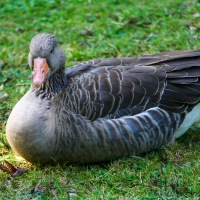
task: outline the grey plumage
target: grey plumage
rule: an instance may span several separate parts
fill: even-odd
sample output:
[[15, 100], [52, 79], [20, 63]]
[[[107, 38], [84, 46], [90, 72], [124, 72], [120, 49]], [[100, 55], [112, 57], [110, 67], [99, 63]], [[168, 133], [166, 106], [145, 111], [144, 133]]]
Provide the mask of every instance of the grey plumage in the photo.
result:
[[[139, 57], [127, 58], [117, 58], [93, 60], [78, 64], [73, 67], [68, 69], [64, 69], [65, 57], [56, 40], [52, 35], [46, 34], [41, 34], [32, 39], [29, 56], [29, 65], [33, 69], [33, 60], [39, 56], [46, 59], [50, 69], [43, 84], [37, 89], [33, 83], [31, 88], [27, 93], [18, 103], [13, 110], [9, 118], [6, 129], [8, 140], [12, 148], [26, 159], [31, 162], [49, 163], [55, 160], [59, 162], [79, 162], [83, 163], [107, 161], [121, 156], [145, 152], [153, 149], [157, 149], [168, 143], [172, 143], [175, 138], [176, 130], [180, 129], [185, 122], [185, 117], [200, 102], [200, 50], [167, 52]], [[189, 126], [180, 133], [189, 128]]]

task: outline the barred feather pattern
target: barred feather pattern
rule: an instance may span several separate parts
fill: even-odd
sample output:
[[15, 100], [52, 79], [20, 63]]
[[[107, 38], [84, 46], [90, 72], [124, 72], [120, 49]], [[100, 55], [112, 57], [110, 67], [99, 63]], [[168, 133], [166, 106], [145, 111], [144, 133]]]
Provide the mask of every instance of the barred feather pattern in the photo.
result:
[[[86, 120], [85, 118], [80, 115], [76, 115], [67, 111], [62, 110], [60, 117], [60, 125], [64, 125], [62, 127], [58, 127], [56, 137], [53, 145], [55, 148], [53, 158], [58, 161], [63, 162], [70, 162], [86, 163], [106, 161], [132, 154], [136, 154], [159, 148], [174, 141], [174, 132], [180, 125], [184, 119], [184, 115], [167, 112], [157, 107], [158, 108], [153, 108], [141, 114], [133, 116], [127, 116], [116, 119], [109, 120], [105, 119], [99, 119], [95, 121]], [[61, 148], [61, 146], [65, 147], [67, 148]]]

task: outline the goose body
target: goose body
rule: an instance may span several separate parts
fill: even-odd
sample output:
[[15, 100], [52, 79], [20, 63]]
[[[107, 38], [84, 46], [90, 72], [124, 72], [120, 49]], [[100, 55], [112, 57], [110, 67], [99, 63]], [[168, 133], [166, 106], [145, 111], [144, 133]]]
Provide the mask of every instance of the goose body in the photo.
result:
[[7, 139], [13, 150], [32, 163], [48, 163], [52, 162], [75, 163], [81, 163], [102, 162], [128, 155], [141, 153], [160, 148], [164, 145], [169, 144], [186, 132], [193, 123], [198, 120], [200, 113], [200, 50], [168, 52], [135, 58], [118, 58], [94, 60], [79, 64], [69, 69], [65, 69], [65, 56], [54, 36], [47, 34], [39, 34], [33, 38], [30, 45], [29, 64], [33, 72], [32, 85], [30, 89], [15, 106], [11, 113], [7, 123], [6, 130]]

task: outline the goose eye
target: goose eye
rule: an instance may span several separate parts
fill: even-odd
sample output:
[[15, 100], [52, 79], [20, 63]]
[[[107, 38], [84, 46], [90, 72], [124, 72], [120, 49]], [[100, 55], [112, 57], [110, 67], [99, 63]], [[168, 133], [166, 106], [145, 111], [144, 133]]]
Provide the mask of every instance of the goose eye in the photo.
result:
[[52, 53], [53, 53], [53, 49], [49, 52]]

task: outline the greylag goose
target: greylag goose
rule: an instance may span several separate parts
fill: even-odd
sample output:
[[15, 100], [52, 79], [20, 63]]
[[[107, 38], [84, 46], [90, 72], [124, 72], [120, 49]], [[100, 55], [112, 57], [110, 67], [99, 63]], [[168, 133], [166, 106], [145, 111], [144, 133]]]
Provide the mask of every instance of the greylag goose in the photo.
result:
[[187, 131], [190, 126], [198, 119], [200, 111], [200, 50], [167, 52], [130, 58], [120, 58], [91, 60], [77, 65], [65, 70], [65, 55], [54, 36], [46, 33], [35, 35], [30, 44], [30, 50], [28, 58], [29, 65], [33, 72], [31, 88], [16, 105], [12, 111], [7, 122], [6, 131], [7, 139], [13, 150], [32, 163], [49, 163], [53, 162], [66, 163], [91, 163], [107, 161], [129, 155], [150, 151], [171, 143]]

